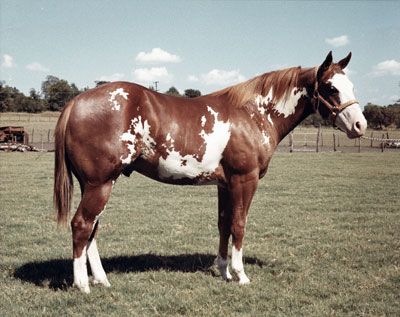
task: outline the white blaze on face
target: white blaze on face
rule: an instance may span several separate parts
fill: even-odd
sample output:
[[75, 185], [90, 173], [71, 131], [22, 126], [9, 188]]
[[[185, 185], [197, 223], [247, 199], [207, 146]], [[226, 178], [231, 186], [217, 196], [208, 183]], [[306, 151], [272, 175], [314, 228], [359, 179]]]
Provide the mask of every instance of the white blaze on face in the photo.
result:
[[156, 144], [150, 133], [150, 126], [147, 120], [142, 121], [142, 117], [138, 115], [138, 117], [131, 120], [131, 125], [129, 130], [120, 136], [120, 140], [123, 141], [128, 142], [127, 145], [129, 152], [126, 158], [121, 158], [122, 164], [127, 164], [131, 163], [132, 158], [136, 153], [136, 143], [138, 136], [143, 144], [143, 148], [141, 148], [143, 156], [146, 157], [151, 156], [154, 152], [154, 147]]
[[[343, 131], [346, 132], [349, 137], [358, 137], [364, 133], [367, 126], [367, 122], [357, 102], [341, 111], [336, 118], [335, 124]], [[348, 78], [345, 74], [336, 74], [328, 81], [338, 90], [339, 93], [340, 105], [352, 100], [355, 100], [354, 89], [352, 82]]]
[[179, 152], [175, 150], [173, 139], [171, 141], [171, 145], [167, 152], [168, 155], [165, 159], [161, 157], [159, 159], [159, 176], [164, 179], [172, 177], [174, 179], [190, 178], [192, 179], [199, 176], [209, 176], [216, 170], [222, 157], [222, 154], [230, 138], [230, 127], [231, 125], [229, 121], [225, 122], [218, 120], [218, 113], [208, 106], [207, 109], [214, 118], [214, 124], [212, 132], [208, 134], [203, 130], [206, 122], [206, 117], [202, 116], [200, 124], [203, 129], [200, 131], [199, 135], [203, 138], [205, 147], [205, 152], [200, 162], [196, 157], [199, 155], [197, 153], [189, 154], [182, 156]]
[[123, 97], [126, 101], [128, 98], [128, 93], [123, 90], [123, 88], [119, 88], [114, 91], [109, 93], [110, 95], [109, 101], [111, 102], [111, 109], [114, 110], [119, 111], [121, 106], [116, 99], [116, 98], [118, 95]]
[[354, 88], [352, 83], [345, 74], [335, 74], [332, 78], [328, 80], [339, 92], [340, 103], [342, 104], [346, 102], [351, 100], [355, 100], [354, 92]]
[[299, 99], [307, 94], [305, 89], [304, 88], [300, 89], [295, 87], [292, 90], [289, 94], [285, 96], [274, 105], [274, 109], [280, 116], [281, 114], [286, 118], [295, 113], [295, 109], [298, 103]]

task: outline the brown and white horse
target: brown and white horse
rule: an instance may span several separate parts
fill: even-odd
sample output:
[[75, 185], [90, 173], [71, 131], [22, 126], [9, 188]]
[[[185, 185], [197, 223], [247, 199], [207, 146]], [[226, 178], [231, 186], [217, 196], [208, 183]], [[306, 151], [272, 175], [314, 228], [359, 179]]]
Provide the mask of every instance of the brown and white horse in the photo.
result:
[[96, 238], [100, 215], [109, 199], [113, 185], [121, 174], [128, 176], [135, 171], [161, 182], [172, 184], [189, 185], [214, 184], [218, 186], [218, 224], [220, 239], [216, 263], [225, 281], [232, 279], [228, 266], [228, 242], [232, 235], [231, 267], [234, 277], [242, 284], [249, 283], [242, 261], [244, 236], [248, 211], [259, 181], [265, 174], [272, 156], [279, 142], [307, 116], [317, 111], [325, 118], [330, 117], [335, 125], [352, 138], [361, 137], [366, 130], [366, 121], [354, 96], [352, 84], [343, 71], [351, 58], [351, 54], [337, 63], [333, 63], [331, 51], [319, 67], [307, 68], [296, 67], [267, 73], [242, 83], [211, 94], [192, 99], [174, 97], [161, 94], [132, 83], [118, 82], [103, 85], [79, 95], [64, 108], [56, 128], [55, 176], [54, 197], [59, 223], [66, 223], [70, 211], [73, 185], [72, 174], [78, 179], [82, 194], [80, 203], [72, 220], [74, 285], [87, 294], [90, 290], [86, 263], [88, 257], [95, 282], [109, 286], [97, 249]]

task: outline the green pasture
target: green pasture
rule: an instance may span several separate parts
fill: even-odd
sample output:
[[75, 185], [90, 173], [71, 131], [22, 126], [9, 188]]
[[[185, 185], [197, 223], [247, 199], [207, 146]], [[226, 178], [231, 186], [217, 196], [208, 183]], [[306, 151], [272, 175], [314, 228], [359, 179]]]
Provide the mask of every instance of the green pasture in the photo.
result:
[[[53, 153], [0, 153], [0, 285], [0, 316], [293, 316], [400, 316], [400, 153], [351, 153], [277, 153], [272, 160], [268, 174], [261, 182], [250, 211], [244, 250], [246, 272], [253, 283], [243, 286], [222, 281], [213, 263], [218, 244], [216, 187], [196, 187], [171, 186], [155, 182], [134, 173], [130, 178], [121, 177], [117, 182], [102, 219], [98, 245], [112, 288], [92, 286], [90, 295], [85, 295], [72, 288], [71, 229], [57, 229], [52, 211]], [[75, 192], [75, 206], [80, 198]]]

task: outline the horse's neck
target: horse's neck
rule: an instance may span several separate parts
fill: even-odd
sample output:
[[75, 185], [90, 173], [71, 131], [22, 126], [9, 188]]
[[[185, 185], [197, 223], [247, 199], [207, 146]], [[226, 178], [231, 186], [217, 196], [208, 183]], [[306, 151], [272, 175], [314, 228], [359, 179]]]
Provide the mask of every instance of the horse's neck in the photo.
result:
[[311, 105], [308, 99], [307, 103], [303, 105], [298, 105], [294, 114], [286, 118], [278, 118], [277, 123], [272, 127], [275, 129], [277, 137], [277, 144], [280, 142], [293, 130], [307, 117], [312, 113], [310, 111]]
[[306, 118], [312, 113], [313, 113], [311, 101], [313, 91], [312, 88], [315, 82], [315, 72], [313, 68], [308, 68], [301, 71], [299, 75], [299, 88], [304, 90], [304, 97], [300, 98], [295, 108], [295, 112], [287, 117], [281, 116], [283, 115], [277, 117], [277, 124], [274, 124], [274, 128], [276, 132], [277, 138], [277, 144], [281, 141]]

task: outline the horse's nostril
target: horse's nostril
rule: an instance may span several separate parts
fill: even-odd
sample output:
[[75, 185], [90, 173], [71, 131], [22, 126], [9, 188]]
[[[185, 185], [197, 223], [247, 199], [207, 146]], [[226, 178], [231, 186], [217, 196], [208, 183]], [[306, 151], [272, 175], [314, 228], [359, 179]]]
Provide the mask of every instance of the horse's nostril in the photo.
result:
[[361, 129], [361, 124], [358, 120], [355, 124], [355, 127], [357, 131], [360, 131]]

